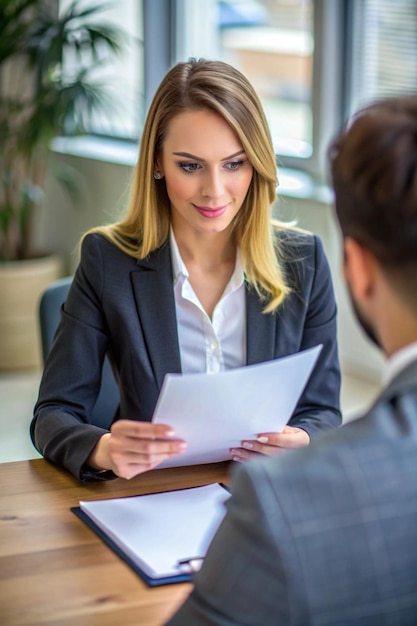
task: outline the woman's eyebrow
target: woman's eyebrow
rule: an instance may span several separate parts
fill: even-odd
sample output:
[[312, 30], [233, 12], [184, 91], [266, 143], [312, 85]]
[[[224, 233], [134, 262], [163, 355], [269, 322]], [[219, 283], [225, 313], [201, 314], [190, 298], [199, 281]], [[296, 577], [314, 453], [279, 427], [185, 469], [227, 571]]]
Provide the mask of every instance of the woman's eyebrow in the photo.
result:
[[[201, 162], [205, 162], [205, 159], [202, 159], [202, 158], [187, 152], [173, 152], [173, 155], [188, 158], [197, 161]], [[243, 149], [239, 151], [220, 160], [223, 162], [246, 153]]]

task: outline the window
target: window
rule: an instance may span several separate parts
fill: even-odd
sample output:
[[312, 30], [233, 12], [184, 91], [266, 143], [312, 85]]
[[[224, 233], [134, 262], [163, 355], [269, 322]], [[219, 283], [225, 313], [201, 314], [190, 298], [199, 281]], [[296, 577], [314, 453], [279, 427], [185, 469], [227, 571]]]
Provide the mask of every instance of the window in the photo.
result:
[[[123, 38], [121, 54], [112, 56], [110, 62], [103, 51], [101, 63], [91, 75], [94, 81], [105, 86], [106, 93], [112, 105], [105, 111], [96, 112], [92, 120], [90, 131], [97, 134], [128, 139], [139, 137], [145, 111], [144, 96], [143, 15], [142, 0], [123, 0], [119, 2], [99, 3], [100, 11], [90, 19], [96, 23], [109, 24], [120, 29], [123, 34]], [[79, 6], [88, 8], [98, 3], [89, 0], [79, 0]], [[71, 0], [60, 0], [59, 5], [61, 10], [66, 9], [71, 4]], [[65, 59], [70, 72], [71, 59]], [[85, 59], [85, 64], [89, 63], [90, 59]]]
[[255, 2], [243, 0], [232, 2], [218, 2], [219, 19], [218, 23], [220, 47], [220, 56], [226, 61], [239, 68], [249, 78], [262, 100], [272, 132], [275, 147], [277, 154], [303, 158], [312, 156], [312, 99], [314, 34], [313, 30], [314, 4], [312, 0], [287, 0], [278, 2], [274, 0], [266, 0]]
[[[318, 175], [323, 171], [325, 147], [336, 126], [341, 123], [340, 88], [333, 78], [339, 68], [341, 17], [344, 2], [329, 0], [202, 0], [197, 3], [192, 0], [176, 0], [181, 12], [177, 35], [182, 44], [175, 60], [183, 60], [191, 56], [221, 59], [234, 65], [247, 76], [259, 94], [268, 119], [278, 160], [281, 165], [301, 168]], [[199, 37], [200, 28], [206, 32], [205, 38]], [[212, 32], [211, 41], [206, 34], [211, 28]], [[330, 49], [338, 52], [329, 54]]]
[[417, 3], [413, 0], [367, 0], [363, 2], [355, 2], [352, 14], [352, 42], [351, 55], [352, 77], [347, 107], [349, 114], [376, 98], [393, 96], [397, 94], [417, 93]]
[[[108, 84], [119, 105], [105, 116], [97, 116], [91, 130], [99, 134], [138, 141], [146, 109], [160, 80], [173, 63], [191, 57], [220, 58], [235, 65], [248, 77], [261, 97], [270, 125], [278, 161], [281, 165], [301, 169], [323, 180], [325, 171], [325, 155], [330, 140], [345, 119], [361, 106], [372, 99], [396, 93], [417, 92], [417, 4], [415, 0], [268, 0], [123, 0], [105, 6], [103, 16], [129, 33], [123, 56], [97, 74]], [[95, 0], [82, 0], [90, 5]]]
[[[324, 178], [326, 152], [329, 142], [344, 120], [363, 104], [379, 97], [413, 92], [417, 94], [417, 3], [413, 0], [271, 0], [211, 0], [202, 0], [198, 3], [188, 0], [177, 0], [182, 7], [182, 41], [187, 43], [187, 32], [194, 32], [188, 48], [183, 44], [183, 55], [199, 56], [199, 24], [207, 31], [210, 24], [217, 34], [216, 47], [212, 46], [212, 54], [235, 65], [246, 74], [259, 93], [268, 117], [279, 162], [285, 165], [297, 167]], [[188, 8], [193, 2], [204, 12], [199, 17], [194, 13], [192, 23], [187, 21]], [[203, 54], [210, 56], [206, 42]]]

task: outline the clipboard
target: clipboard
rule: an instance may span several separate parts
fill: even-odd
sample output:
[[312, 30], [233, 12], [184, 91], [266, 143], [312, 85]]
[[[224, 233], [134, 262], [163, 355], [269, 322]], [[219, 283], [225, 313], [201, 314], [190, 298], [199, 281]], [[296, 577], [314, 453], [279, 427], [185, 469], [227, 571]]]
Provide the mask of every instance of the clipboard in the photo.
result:
[[82, 511], [80, 507], [72, 507], [71, 510], [74, 514], [91, 528], [116, 554], [123, 560], [151, 587], [175, 583], [186, 582], [190, 582], [193, 576], [192, 572], [180, 574], [173, 576], [163, 577], [156, 579], [151, 577], [120, 548], [91, 518]]
[[[71, 511], [88, 526], [151, 587], [191, 581], [196, 570], [194, 566], [196, 561], [201, 565], [209, 544], [222, 520], [226, 511], [225, 506], [230, 494], [224, 485], [216, 484], [155, 494], [86, 502], [80, 502], [80, 506], [72, 507]], [[162, 564], [169, 561], [169, 565], [165, 572]], [[169, 532], [162, 532], [165, 527]], [[154, 549], [154, 560], [151, 556]]]

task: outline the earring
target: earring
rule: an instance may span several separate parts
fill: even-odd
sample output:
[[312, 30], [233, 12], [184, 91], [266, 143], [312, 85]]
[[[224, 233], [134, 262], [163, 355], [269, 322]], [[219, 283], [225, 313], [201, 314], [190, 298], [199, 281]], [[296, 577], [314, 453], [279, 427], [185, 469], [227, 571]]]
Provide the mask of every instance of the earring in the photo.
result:
[[153, 175], [155, 180], [160, 180], [162, 178], [162, 174], [159, 171], [155, 170], [154, 169]]

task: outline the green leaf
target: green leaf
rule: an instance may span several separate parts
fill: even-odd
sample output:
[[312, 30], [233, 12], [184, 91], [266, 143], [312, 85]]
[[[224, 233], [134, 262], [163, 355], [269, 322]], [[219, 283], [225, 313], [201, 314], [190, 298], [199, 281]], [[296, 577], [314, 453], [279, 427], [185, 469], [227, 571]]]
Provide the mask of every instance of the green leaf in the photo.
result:
[[[112, 106], [112, 100], [105, 86], [93, 78], [95, 68], [106, 63], [106, 57], [119, 53], [126, 36], [121, 30], [104, 21], [102, 11], [110, 5], [99, 3], [84, 8], [75, 0], [61, 13], [57, 13], [57, 2], [46, 0], [0, 0], [0, 256], [16, 257], [25, 255], [28, 249], [34, 209], [42, 197], [37, 192], [43, 185], [43, 170], [51, 139], [58, 134], [84, 133], [94, 112]], [[59, 172], [58, 177], [72, 198], [77, 199], [77, 181], [75, 176]], [[18, 86], [14, 93], [3, 94], [5, 79], [11, 66], [15, 72], [14, 83]], [[71, 74], [64, 61], [70, 57]]]

